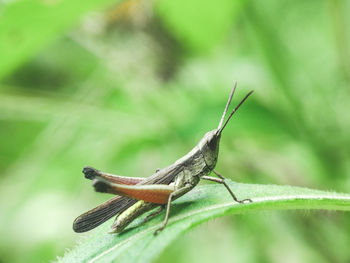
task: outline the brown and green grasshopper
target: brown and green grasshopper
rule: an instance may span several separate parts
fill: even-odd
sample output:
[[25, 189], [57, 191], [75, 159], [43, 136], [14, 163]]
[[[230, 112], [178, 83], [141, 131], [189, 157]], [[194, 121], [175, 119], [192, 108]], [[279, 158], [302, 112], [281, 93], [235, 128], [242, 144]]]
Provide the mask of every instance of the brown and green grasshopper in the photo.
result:
[[[118, 215], [111, 227], [110, 233], [116, 233], [120, 232], [134, 220], [141, 215], [159, 206], [157, 210], [147, 216], [144, 220], [145, 222], [159, 213], [166, 207], [166, 211], [165, 218], [162, 224], [155, 232], [155, 234], [164, 229], [168, 221], [170, 210], [171, 202], [188, 192], [196, 186], [201, 179], [217, 182], [225, 186], [235, 201], [239, 203], [248, 202], [252, 202], [251, 199], [238, 200], [227, 184], [224, 177], [214, 170], [218, 158], [219, 144], [222, 132], [232, 116], [253, 91], [249, 92], [231, 113], [224, 123], [224, 120], [236, 88], [236, 82], [228, 100], [217, 129], [207, 132], [197, 145], [187, 154], [166, 168], [157, 170], [152, 176], [145, 178], [126, 177], [105, 173], [90, 167], [86, 167], [82, 170], [87, 179], [92, 179], [94, 188], [98, 192], [111, 193], [117, 196], [76, 218], [73, 224], [73, 228], [75, 232], [86, 232], [100, 225], [115, 215]], [[212, 172], [220, 178], [208, 176]]]

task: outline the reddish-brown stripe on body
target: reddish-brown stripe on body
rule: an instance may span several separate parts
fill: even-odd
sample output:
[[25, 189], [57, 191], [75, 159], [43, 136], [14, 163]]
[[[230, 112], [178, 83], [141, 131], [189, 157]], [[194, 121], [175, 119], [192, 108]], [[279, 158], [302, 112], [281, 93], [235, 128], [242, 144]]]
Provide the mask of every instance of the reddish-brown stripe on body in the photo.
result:
[[115, 189], [118, 194], [141, 200], [148, 202], [159, 204], [166, 204], [168, 201], [169, 196], [173, 191], [174, 190], [166, 189], [153, 189], [155, 190], [149, 189], [134, 189], [117, 187]]
[[117, 176], [113, 175], [113, 176], [103, 173], [101, 173], [101, 177], [110, 182], [117, 184], [134, 185], [135, 185], [143, 181], [143, 179], [130, 177]]

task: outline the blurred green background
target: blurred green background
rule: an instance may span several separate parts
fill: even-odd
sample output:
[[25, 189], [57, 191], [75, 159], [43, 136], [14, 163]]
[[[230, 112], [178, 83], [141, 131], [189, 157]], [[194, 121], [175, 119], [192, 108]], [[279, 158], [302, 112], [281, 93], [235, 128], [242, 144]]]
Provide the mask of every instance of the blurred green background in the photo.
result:
[[[96, 194], [81, 172], [83, 166], [89, 165], [105, 171], [127, 176], [150, 176], [158, 167], [165, 167], [189, 151], [207, 131], [216, 127], [234, 81], [238, 82], [235, 104], [251, 89], [256, 90], [227, 127], [223, 135], [217, 170], [233, 180], [250, 183], [293, 185], [350, 193], [350, 19], [350, 1], [332, 0], [311, 1], [295, 0], [236, 1], [164, 0], [152, 1], [140, 0], [122, 1], [35, 0], [17, 1], [0, 1], [0, 187], [0, 262], [47, 262], [61, 256], [83, 236], [72, 231], [72, 223], [76, 216], [108, 199], [108, 195]], [[317, 211], [266, 212], [229, 216], [205, 223], [183, 236], [161, 254], [158, 262], [350, 262], [350, 214]]]

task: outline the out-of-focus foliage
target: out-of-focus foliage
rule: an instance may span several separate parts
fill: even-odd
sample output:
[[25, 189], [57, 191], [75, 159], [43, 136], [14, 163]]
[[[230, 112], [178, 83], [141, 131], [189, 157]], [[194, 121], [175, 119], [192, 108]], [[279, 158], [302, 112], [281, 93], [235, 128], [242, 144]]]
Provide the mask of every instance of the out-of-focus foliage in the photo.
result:
[[[43, 262], [64, 254], [65, 248], [73, 246], [80, 236], [72, 231], [71, 224], [75, 217], [105, 200], [109, 197], [94, 193], [80, 171], [85, 164], [103, 170], [129, 176], [150, 176], [156, 168], [168, 165], [193, 147], [205, 132], [216, 127], [233, 82], [238, 81], [236, 102], [249, 90], [254, 89], [255, 93], [238, 112], [223, 135], [217, 170], [235, 181], [303, 186], [349, 193], [350, 177], [350, 82], [350, 3], [342, 0], [314, 1], [291, 0], [243, 1], [156, 1], [134, 0], [121, 3], [110, 1], [3, 1], [0, 7], [0, 165], [2, 171], [0, 178], [0, 262]], [[265, 212], [260, 214], [230, 216], [205, 224], [181, 238], [159, 257], [158, 262], [233, 262], [345, 262], [350, 260], [349, 215], [340, 213]]]
[[0, 78], [8, 74], [30, 57], [34, 55], [44, 46], [55, 38], [59, 37], [83, 15], [88, 11], [105, 6], [107, 3], [116, 2], [109, 0], [97, 1], [91, 0], [82, 2], [78, 0], [64, 0], [58, 1], [54, 0], [34, 1], [36, 0], [24, 1], [10, 1], [0, 2], [2, 6], [1, 12], [0, 35], [0, 53], [1, 57], [0, 74]]

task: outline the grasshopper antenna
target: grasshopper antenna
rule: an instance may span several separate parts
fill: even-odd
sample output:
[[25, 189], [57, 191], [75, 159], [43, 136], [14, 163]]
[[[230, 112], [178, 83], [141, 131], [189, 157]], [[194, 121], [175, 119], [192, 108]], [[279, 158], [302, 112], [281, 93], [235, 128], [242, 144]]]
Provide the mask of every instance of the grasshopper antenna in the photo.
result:
[[236, 90], [237, 82], [236, 83], [235, 81], [234, 86], [232, 90], [228, 100], [224, 111], [221, 118], [218, 128], [217, 128], [218, 130], [222, 128], [221, 127], [223, 123], [224, 119], [228, 109], [233, 97], [235, 90]]
[[[220, 136], [223, 130], [229, 121], [230, 119], [233, 115], [243, 103], [253, 92], [253, 90], [249, 92], [241, 101], [235, 108], [231, 113], [226, 121], [222, 127], [221, 129], [219, 124], [219, 126], [217, 134], [217, 136]], [[232, 92], [227, 105], [226, 106], [224, 113], [226, 113], [228, 105], [232, 98], [232, 96], [234, 92], [236, 85], [235, 86]], [[221, 125], [221, 121], [222, 121], [221, 119], [220, 123]]]

